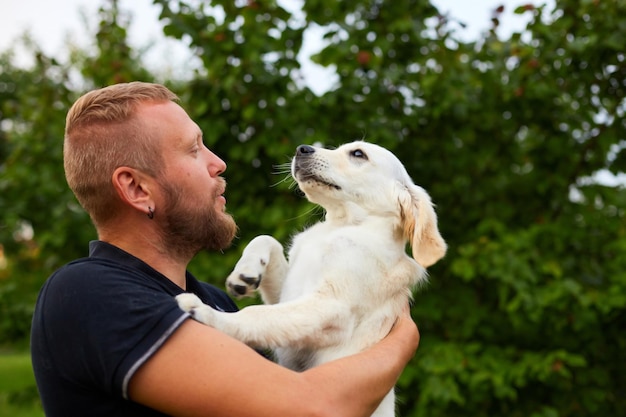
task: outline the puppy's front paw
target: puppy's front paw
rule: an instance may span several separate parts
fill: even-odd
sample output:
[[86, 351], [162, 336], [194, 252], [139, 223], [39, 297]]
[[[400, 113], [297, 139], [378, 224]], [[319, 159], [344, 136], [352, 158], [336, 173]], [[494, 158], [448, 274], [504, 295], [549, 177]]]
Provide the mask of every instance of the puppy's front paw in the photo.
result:
[[253, 296], [260, 283], [262, 278], [262, 274], [255, 276], [248, 276], [242, 273], [238, 273], [235, 271], [227, 278], [227, 290], [230, 295], [237, 298], [241, 298]]
[[214, 325], [216, 310], [202, 302], [195, 294], [189, 293], [184, 293], [176, 296], [176, 299], [180, 308], [191, 315], [194, 320], [210, 326]]
[[234, 269], [228, 277], [226, 281], [227, 290], [231, 296], [238, 298], [253, 296], [260, 284], [267, 265], [267, 259], [259, 258], [242, 259], [237, 264]]
[[176, 295], [176, 299], [180, 308], [184, 311], [189, 313], [193, 316], [193, 311], [199, 307], [205, 304], [195, 294], [189, 293], [184, 293], [177, 296]]

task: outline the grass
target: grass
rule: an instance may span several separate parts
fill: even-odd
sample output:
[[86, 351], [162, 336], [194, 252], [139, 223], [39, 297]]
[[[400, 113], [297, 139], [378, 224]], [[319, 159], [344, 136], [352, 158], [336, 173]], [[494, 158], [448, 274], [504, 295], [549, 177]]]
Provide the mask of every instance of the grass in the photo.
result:
[[44, 416], [39, 399], [31, 364], [30, 356], [27, 351], [26, 353], [0, 353], [0, 416], [23, 417], [42, 417]]
[[29, 353], [13, 353], [9, 354], [0, 354], [0, 392], [14, 391], [23, 389], [35, 385], [35, 380], [32, 369], [30, 356]]

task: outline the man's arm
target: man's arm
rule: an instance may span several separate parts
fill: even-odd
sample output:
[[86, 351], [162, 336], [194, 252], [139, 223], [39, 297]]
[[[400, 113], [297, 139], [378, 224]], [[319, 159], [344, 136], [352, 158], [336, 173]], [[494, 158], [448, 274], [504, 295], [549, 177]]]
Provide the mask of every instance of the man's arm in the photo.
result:
[[389, 335], [373, 347], [361, 353], [326, 363], [301, 373], [289, 370], [267, 360], [245, 345], [214, 329], [190, 320], [186, 321], [154, 355], [137, 372], [130, 381], [129, 393], [132, 400], [174, 416], [250, 417], [301, 416], [324, 416], [359, 417], [370, 416], [395, 383], [405, 365], [412, 357], [419, 342], [419, 333], [408, 313], [399, 318]]

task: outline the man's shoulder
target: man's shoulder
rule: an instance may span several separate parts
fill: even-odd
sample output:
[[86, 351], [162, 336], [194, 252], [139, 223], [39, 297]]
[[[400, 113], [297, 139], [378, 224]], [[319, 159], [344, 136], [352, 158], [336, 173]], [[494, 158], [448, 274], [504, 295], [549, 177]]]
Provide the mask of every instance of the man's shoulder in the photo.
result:
[[158, 297], [165, 298], [174, 297], [176, 293], [176, 286], [165, 278], [147, 271], [107, 259], [97, 258], [82, 258], [70, 262], [55, 271], [45, 282], [40, 293], [40, 300], [49, 302], [62, 300], [75, 302], [79, 304], [90, 303], [95, 298], [99, 303], [103, 303], [107, 300], [117, 303], [125, 299], [143, 299], [147, 302]]
[[[104, 282], [115, 283], [115, 277], [126, 277], [135, 275], [139, 272], [125, 267], [125, 266], [106, 259], [85, 257], [70, 262], [59, 268], [51, 274], [47, 281], [47, 285], [71, 284], [76, 285], [83, 283], [93, 285], [99, 282]], [[109, 278], [105, 281], [102, 281], [97, 278]]]

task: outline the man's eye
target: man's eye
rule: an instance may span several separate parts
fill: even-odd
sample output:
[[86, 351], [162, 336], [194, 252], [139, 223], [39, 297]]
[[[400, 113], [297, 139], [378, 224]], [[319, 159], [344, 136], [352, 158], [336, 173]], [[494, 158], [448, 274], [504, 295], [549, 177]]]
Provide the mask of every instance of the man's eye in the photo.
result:
[[360, 149], [355, 149], [350, 152], [350, 154], [352, 157], [364, 159], [368, 159], [366, 154]]

